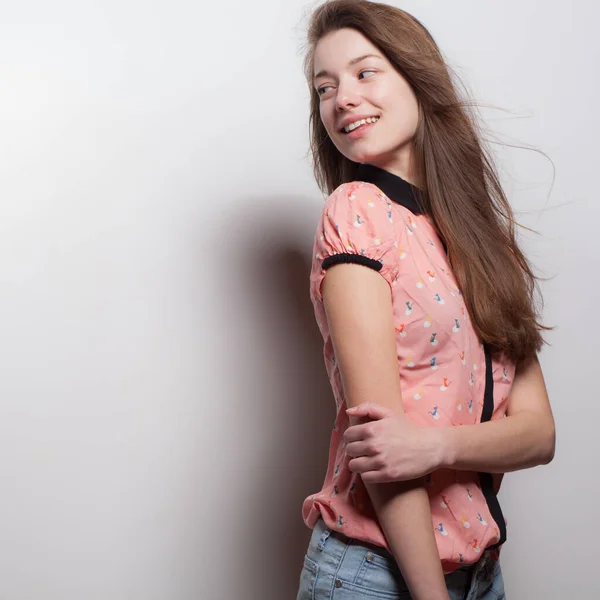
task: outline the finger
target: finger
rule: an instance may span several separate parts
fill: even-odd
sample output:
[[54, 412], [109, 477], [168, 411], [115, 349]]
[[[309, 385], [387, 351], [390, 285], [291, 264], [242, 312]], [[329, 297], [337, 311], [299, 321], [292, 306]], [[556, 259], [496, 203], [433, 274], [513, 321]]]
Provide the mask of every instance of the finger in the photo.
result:
[[366, 424], [360, 424], [358, 425], [353, 425], [349, 427], [344, 431], [343, 438], [346, 443], [356, 442], [364, 440], [367, 436], [366, 431]]
[[391, 409], [372, 402], [367, 402], [355, 407], [350, 408], [346, 411], [349, 416], [362, 418], [366, 417], [377, 420], [394, 416], [395, 414]]
[[347, 444], [345, 451], [348, 456], [356, 458], [364, 456], [373, 456], [377, 453], [371, 449], [371, 445], [366, 442], [358, 441]]
[[350, 471], [363, 475], [361, 474], [365, 473], [369, 471], [378, 470], [379, 466], [373, 457], [360, 457], [358, 458], [354, 458], [349, 461], [348, 466]]

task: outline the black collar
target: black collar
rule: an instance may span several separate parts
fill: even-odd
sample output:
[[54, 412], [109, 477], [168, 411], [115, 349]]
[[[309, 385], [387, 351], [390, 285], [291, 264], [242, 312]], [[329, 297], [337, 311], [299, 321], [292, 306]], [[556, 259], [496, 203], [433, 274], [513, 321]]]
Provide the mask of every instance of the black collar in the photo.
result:
[[394, 202], [402, 205], [415, 214], [424, 214], [425, 211], [421, 209], [418, 203], [416, 193], [417, 188], [398, 176], [376, 166], [364, 163], [359, 163], [356, 173], [356, 179], [359, 181], [370, 182], [377, 186], [388, 198]]

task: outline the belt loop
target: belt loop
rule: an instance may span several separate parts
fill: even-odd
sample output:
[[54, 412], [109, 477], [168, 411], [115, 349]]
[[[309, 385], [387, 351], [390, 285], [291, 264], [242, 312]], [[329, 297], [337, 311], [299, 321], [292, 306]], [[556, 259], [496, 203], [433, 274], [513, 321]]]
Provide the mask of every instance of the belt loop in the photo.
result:
[[324, 523], [325, 527], [320, 537], [319, 541], [317, 545], [317, 549], [320, 551], [323, 551], [325, 543], [330, 536], [331, 535], [331, 531]]

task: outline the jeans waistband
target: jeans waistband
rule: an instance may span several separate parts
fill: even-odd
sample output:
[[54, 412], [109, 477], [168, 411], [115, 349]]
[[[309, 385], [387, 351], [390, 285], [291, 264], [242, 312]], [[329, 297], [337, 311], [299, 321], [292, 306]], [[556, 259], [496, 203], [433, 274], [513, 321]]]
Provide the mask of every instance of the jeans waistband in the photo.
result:
[[[345, 546], [349, 544], [366, 548], [371, 552], [389, 560], [396, 562], [395, 557], [386, 548], [361, 540], [349, 537], [336, 530], [330, 529], [325, 523], [321, 516], [314, 528], [318, 535], [317, 550], [322, 551], [327, 540], [330, 537], [334, 538]], [[486, 551], [477, 563], [465, 564], [458, 567], [454, 570], [463, 571], [469, 573], [477, 570], [481, 570], [488, 560]]]

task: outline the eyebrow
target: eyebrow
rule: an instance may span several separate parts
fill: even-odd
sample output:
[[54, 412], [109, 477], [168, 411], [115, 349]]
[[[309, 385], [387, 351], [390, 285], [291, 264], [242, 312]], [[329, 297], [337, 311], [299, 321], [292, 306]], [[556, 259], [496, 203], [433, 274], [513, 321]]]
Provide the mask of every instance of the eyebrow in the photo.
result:
[[[348, 66], [352, 66], [358, 63], [367, 58], [375, 58], [383, 60], [381, 56], [374, 54], [367, 54], [354, 58], [348, 62]], [[322, 70], [314, 76], [313, 81], [321, 77], [332, 76], [327, 70]]]

